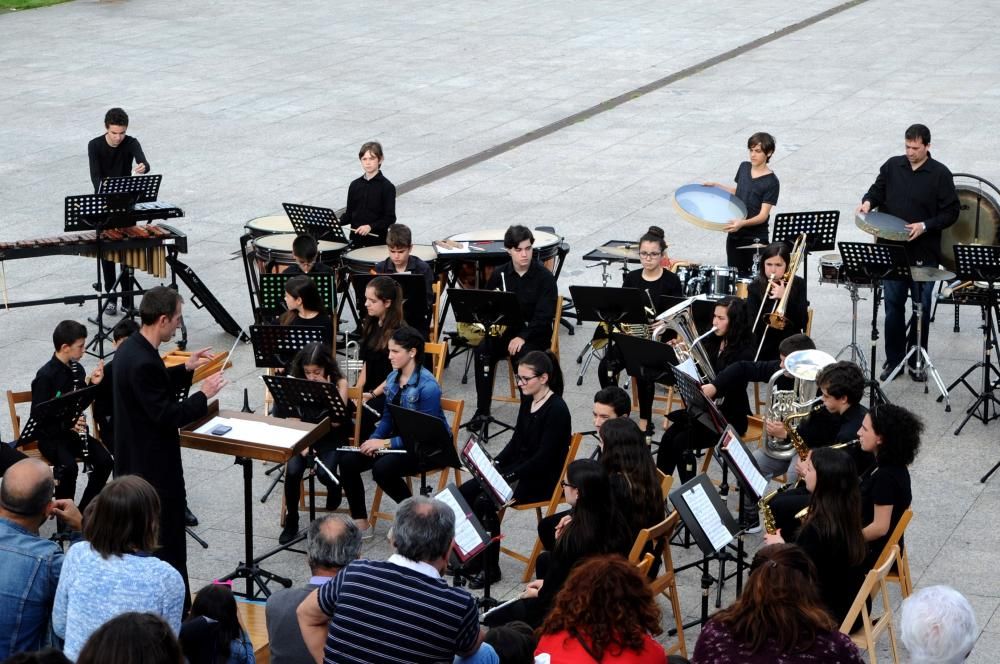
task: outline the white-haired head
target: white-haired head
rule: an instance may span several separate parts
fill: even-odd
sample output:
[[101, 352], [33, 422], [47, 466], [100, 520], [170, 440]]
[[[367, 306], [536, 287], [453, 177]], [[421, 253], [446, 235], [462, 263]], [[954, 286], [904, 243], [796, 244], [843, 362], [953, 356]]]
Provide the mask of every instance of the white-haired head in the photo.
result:
[[901, 640], [910, 654], [912, 664], [958, 664], [966, 660], [976, 639], [978, 632], [975, 614], [968, 600], [960, 593], [948, 586], [940, 585], [920, 589], [903, 601], [901, 609]]

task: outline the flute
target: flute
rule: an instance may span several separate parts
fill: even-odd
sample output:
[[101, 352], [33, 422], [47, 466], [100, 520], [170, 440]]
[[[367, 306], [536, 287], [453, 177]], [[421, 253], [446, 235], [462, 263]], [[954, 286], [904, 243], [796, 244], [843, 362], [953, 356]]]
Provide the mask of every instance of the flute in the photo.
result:
[[[404, 454], [408, 451], [404, 449], [379, 449], [374, 452], [375, 455], [396, 454]], [[361, 448], [353, 446], [342, 446], [336, 448], [336, 451], [345, 452], [361, 452]]]

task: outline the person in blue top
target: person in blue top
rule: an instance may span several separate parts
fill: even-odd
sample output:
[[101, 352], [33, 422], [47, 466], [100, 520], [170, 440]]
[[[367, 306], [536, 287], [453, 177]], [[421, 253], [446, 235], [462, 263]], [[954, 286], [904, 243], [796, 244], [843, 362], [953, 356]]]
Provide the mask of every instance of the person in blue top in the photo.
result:
[[[410, 452], [387, 453], [383, 450], [404, 450], [402, 437], [390, 435], [396, 430], [390, 408], [385, 407], [371, 437], [360, 445], [359, 453], [343, 454], [339, 463], [341, 485], [350, 505], [352, 514], [363, 533], [369, 528], [366, 521], [359, 522], [359, 518], [368, 519], [361, 473], [370, 468], [374, 480], [383, 491], [399, 504], [412, 495], [404, 477], [419, 472], [417, 460]], [[450, 438], [449, 428], [441, 406], [441, 390], [432, 373], [423, 367], [424, 338], [415, 328], [404, 325], [393, 334], [388, 343], [389, 359], [392, 369], [384, 384], [385, 405], [393, 404], [434, 416], [441, 420], [443, 436]]]

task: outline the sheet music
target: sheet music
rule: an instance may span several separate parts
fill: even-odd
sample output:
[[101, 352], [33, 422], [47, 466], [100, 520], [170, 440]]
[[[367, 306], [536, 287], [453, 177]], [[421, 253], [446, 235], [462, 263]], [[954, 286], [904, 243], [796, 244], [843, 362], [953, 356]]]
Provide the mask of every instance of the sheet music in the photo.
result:
[[743, 445], [730, 439], [730, 442], [725, 446], [725, 450], [737, 467], [739, 471], [750, 484], [751, 488], [758, 497], [763, 496], [767, 486], [768, 481], [760, 472], [747, 454]]
[[484, 543], [481, 537], [470, 520], [454, 497], [451, 490], [445, 489], [434, 497], [448, 505], [455, 514], [455, 528], [454, 543], [463, 557], [467, 557], [477, 549], [481, 547]]
[[264, 422], [216, 416], [193, 432], [199, 434], [210, 434], [212, 429], [221, 425], [232, 427], [231, 430], [219, 437], [291, 449], [303, 436], [305, 432], [299, 429], [284, 427]]
[[700, 383], [701, 379], [695, 362], [691, 357], [677, 364], [677, 368], [681, 370], [696, 381]]
[[700, 484], [695, 484], [691, 489], [683, 494], [684, 499], [699, 525], [705, 533], [715, 551], [719, 551], [734, 538], [722, 521], [720, 515]]
[[481, 474], [501, 501], [505, 503], [509, 502], [512, 498], [513, 490], [504, 478], [495, 468], [488, 457], [477, 442], [473, 441], [466, 449], [467, 455], [469, 459], [475, 467]]

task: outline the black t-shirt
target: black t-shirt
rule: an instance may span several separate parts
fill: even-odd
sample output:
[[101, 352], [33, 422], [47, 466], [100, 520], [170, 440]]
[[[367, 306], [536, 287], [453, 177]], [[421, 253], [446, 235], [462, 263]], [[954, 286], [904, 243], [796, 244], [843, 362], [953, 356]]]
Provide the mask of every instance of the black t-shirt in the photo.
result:
[[368, 392], [373, 390], [384, 382], [392, 370], [388, 357], [388, 348], [378, 349], [373, 346], [374, 339], [370, 341], [366, 339], [359, 347], [359, 359], [364, 362], [366, 371], [363, 391]]
[[804, 332], [808, 321], [808, 301], [806, 297], [804, 280], [800, 276], [795, 276], [787, 299], [785, 313], [788, 323], [784, 329], [769, 328], [767, 324], [768, 316], [774, 309], [778, 301], [770, 299], [761, 307], [766, 282], [754, 278], [748, 289], [747, 306], [751, 316], [755, 316], [760, 312], [761, 319], [756, 327], [754, 348], [758, 347], [765, 328], [767, 328], [764, 344], [759, 356], [760, 360], [772, 360], [779, 359], [778, 347], [781, 341], [790, 336]]
[[874, 519], [875, 505], [892, 505], [892, 513], [889, 530], [884, 536], [869, 543], [870, 556], [878, 557], [906, 509], [910, 506], [912, 499], [910, 476], [907, 467], [897, 464], [877, 464], [861, 478], [862, 509], [863, 525], [869, 525]]
[[648, 293], [648, 299], [644, 298], [643, 302], [644, 306], [650, 306], [649, 300], [652, 300], [652, 306], [659, 314], [659, 297], [664, 295], [671, 296], [681, 296], [682, 287], [679, 277], [674, 273], [664, 268], [661, 275], [657, 280], [649, 281], [643, 278], [641, 268], [627, 273], [623, 279], [623, 287], [639, 289]]
[[847, 545], [845, 541], [823, 537], [815, 526], [807, 524], [798, 532], [795, 543], [802, 547], [814, 563], [817, 569], [821, 597], [837, 623], [841, 623], [848, 612], [864, 580], [865, 570], [863, 563], [851, 567], [847, 562]]
[[[751, 176], [751, 165], [748, 160], [740, 164], [735, 178], [736, 186], [736, 196], [747, 206], [747, 218], [753, 218], [759, 214], [764, 203], [777, 205], [780, 187], [777, 176], [773, 172], [766, 175], [755, 178]], [[747, 237], [762, 234], [767, 234], [769, 218], [761, 225], [746, 227], [733, 236]]]
[[150, 173], [150, 165], [143, 152], [138, 140], [132, 136], [126, 135], [118, 147], [111, 147], [107, 141], [103, 134], [88, 142], [88, 155], [91, 179], [96, 193], [103, 178], [128, 176], [132, 173], [133, 163], [143, 163], [146, 167], [146, 173]]

